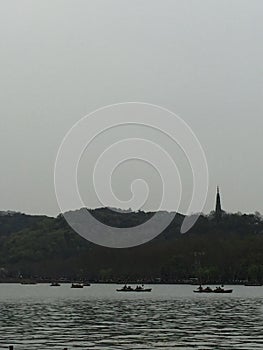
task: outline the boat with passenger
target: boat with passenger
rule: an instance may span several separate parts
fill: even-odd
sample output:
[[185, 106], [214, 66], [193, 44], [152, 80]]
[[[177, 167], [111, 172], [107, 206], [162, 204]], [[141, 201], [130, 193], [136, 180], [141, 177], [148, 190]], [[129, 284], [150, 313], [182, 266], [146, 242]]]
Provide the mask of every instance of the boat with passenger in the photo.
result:
[[136, 288], [132, 288], [131, 286], [124, 285], [124, 287], [120, 289], [117, 289], [117, 292], [150, 292], [153, 290], [150, 288], [144, 288], [143, 284], [142, 286], [136, 286]]
[[53, 282], [49, 285], [52, 287], [60, 287], [60, 283], [56, 282]]
[[221, 294], [219, 293], [223, 294], [227, 293], [228, 294], [233, 292], [233, 290], [231, 289], [224, 289], [223, 286], [219, 287], [217, 287], [214, 289], [213, 289], [210, 287], [208, 287], [204, 288], [200, 285], [198, 289], [193, 291], [195, 292], [193, 293], [214, 293]]
[[72, 283], [71, 288], [79, 289], [84, 287], [85, 286], [81, 283]]

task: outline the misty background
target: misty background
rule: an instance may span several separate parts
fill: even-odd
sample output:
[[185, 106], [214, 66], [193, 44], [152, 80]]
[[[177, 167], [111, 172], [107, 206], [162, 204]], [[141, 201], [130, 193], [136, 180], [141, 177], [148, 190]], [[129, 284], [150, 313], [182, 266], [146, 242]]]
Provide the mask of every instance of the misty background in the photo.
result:
[[[1, 153], [0, 211], [9, 209], [30, 213], [57, 215], [59, 211], [55, 195], [53, 181], [54, 164], [58, 148], [65, 134], [80, 118], [98, 108], [113, 103], [132, 101], [152, 103], [169, 109], [185, 120], [196, 134], [207, 156], [210, 178], [209, 190], [205, 213], [214, 208], [216, 185], [220, 184], [223, 208], [228, 211], [263, 212], [262, 112], [263, 78], [262, 14], [263, 4], [262, 0], [170, 0], [161, 1], [151, 0], [103, 0], [2, 1], [0, 15], [0, 101], [1, 120], [0, 135]], [[136, 162], [131, 165], [126, 164], [114, 180], [113, 185], [117, 195], [129, 198], [129, 181], [143, 174], [153, 191], [145, 209], [153, 209], [160, 196], [159, 177], [143, 164]], [[165, 140], [159, 135], [150, 132], [152, 138], [165, 145], [181, 169], [181, 179], [185, 182], [181, 212], [186, 208], [191, 192], [191, 177], [185, 160], [179, 149]], [[80, 185], [87, 207], [94, 207], [99, 203], [88, 187], [91, 163], [88, 151], [83, 158], [80, 168]], [[136, 134], [143, 136], [145, 131], [135, 130]], [[92, 154], [101, 147], [94, 144]], [[124, 131], [122, 135], [131, 135], [131, 130]], [[112, 136], [105, 135], [107, 144]], [[172, 201], [168, 209], [174, 209]]]

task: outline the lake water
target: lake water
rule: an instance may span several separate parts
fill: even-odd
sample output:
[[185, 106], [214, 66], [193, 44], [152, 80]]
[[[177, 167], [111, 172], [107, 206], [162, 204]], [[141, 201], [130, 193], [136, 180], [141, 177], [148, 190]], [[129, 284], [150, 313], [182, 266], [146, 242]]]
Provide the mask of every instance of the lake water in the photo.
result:
[[263, 287], [255, 287], [233, 286], [234, 292], [230, 295], [215, 295], [193, 294], [194, 286], [180, 285], [154, 285], [151, 294], [116, 293], [117, 285], [94, 285], [80, 289], [71, 289], [69, 284], [56, 288], [52, 288], [47, 285], [30, 285], [0, 284], [0, 349], [7, 349], [7, 345], [15, 345], [15, 350], [48, 349], [81, 349], [112, 350], [121, 349], [125, 350], [138, 349], [214, 349], [238, 349], [263, 349]]

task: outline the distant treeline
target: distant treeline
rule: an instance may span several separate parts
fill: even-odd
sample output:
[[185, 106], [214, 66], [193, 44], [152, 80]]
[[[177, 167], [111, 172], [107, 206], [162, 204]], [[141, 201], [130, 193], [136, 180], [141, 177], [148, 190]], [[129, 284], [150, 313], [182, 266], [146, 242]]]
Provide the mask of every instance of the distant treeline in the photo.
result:
[[[152, 241], [137, 247], [126, 249], [114, 249], [98, 246], [87, 241], [74, 232], [68, 225], [61, 214], [56, 218], [41, 216], [34, 216], [17, 213], [6, 213], [0, 212], [0, 281], [4, 281], [21, 278], [54, 279], [63, 278], [68, 279], [112, 282], [123, 281], [149, 281], [175, 282], [196, 278], [203, 282], [236, 282], [245, 280], [263, 282], [263, 220], [260, 214], [224, 214], [221, 220], [216, 219], [213, 213], [209, 215], [201, 215], [193, 228], [187, 234], [180, 234], [180, 228], [184, 216], [177, 214], [172, 222], [161, 235]], [[137, 225], [149, 219], [155, 213], [135, 212], [118, 213], [104, 208], [89, 211], [99, 220], [109, 225], [117, 227], [128, 227]]]

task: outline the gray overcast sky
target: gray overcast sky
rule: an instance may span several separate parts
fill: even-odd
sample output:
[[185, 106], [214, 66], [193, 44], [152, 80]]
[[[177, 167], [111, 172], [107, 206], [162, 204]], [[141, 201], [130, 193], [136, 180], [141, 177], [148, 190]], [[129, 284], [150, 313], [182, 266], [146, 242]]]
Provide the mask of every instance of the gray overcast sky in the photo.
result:
[[[0, 15], [0, 65], [1, 69], [0, 92], [1, 127], [0, 132], [1, 154], [0, 210], [10, 209], [33, 213], [57, 214], [59, 210], [56, 202], [53, 185], [53, 169], [57, 150], [63, 137], [73, 124], [86, 114], [101, 106], [124, 101], [139, 101], [152, 103], [168, 108], [184, 119], [197, 135], [206, 153], [210, 176], [210, 182], [206, 212], [214, 207], [215, 185], [221, 184], [223, 205], [227, 211], [263, 212], [263, 163], [262, 159], [263, 133], [263, 39], [263, 0], [257, 0], [103, 0], [16, 0], [2, 0]], [[87, 205], [93, 206], [95, 201], [89, 197]], [[134, 168], [137, 175], [139, 165]]]

